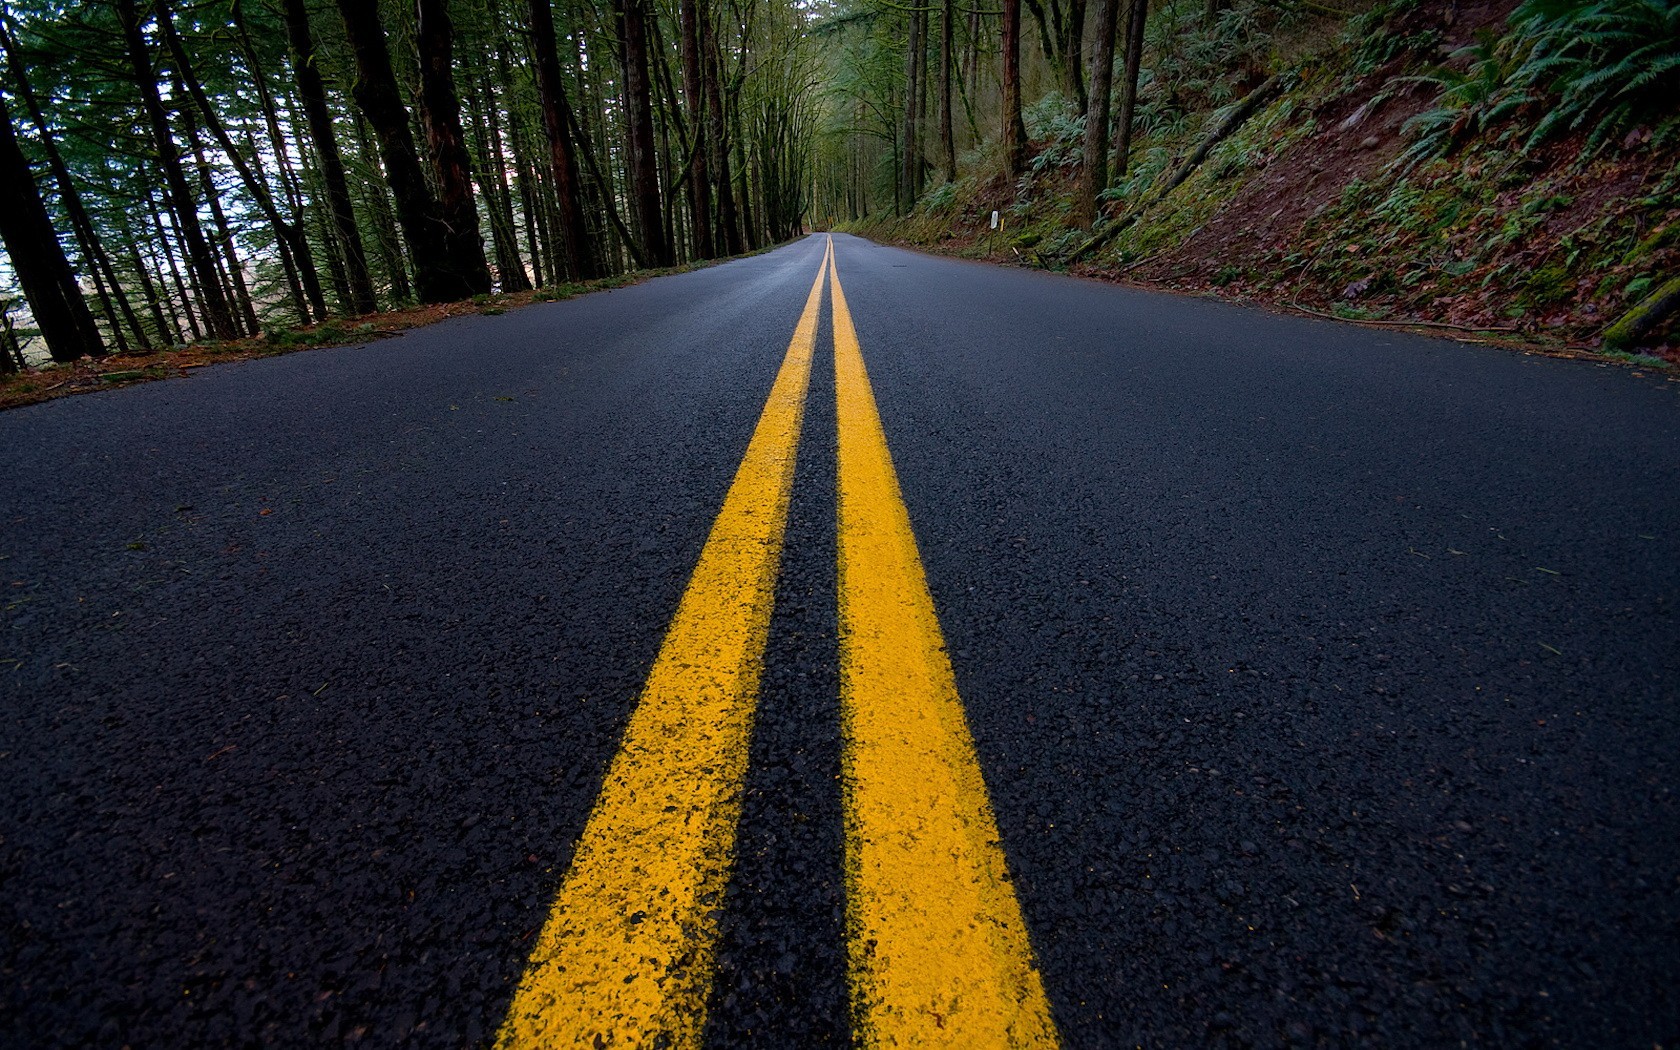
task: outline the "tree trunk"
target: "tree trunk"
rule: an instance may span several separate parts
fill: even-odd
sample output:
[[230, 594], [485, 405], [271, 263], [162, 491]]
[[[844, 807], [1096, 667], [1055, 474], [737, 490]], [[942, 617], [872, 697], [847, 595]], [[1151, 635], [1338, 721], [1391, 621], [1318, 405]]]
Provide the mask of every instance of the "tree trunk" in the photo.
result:
[[1227, 108], [1223, 117], [1203, 135], [1195, 150], [1179, 162], [1164, 181], [1156, 180], [1148, 193], [1140, 195], [1119, 218], [1089, 238], [1064, 259], [1071, 265], [1110, 240], [1136, 220], [1147, 209], [1162, 201], [1186, 181], [1205, 160], [1216, 146], [1243, 126], [1253, 115], [1294, 82], [1293, 74], [1281, 73], [1269, 77], [1235, 105]]
[[[622, 159], [623, 150], [610, 150], [604, 143], [614, 127], [602, 81], [610, 79], [617, 83], [616, 65], [597, 60], [592, 66], [585, 61], [586, 31], [581, 28], [573, 33], [568, 49], [578, 105], [573, 107], [575, 155], [582, 165], [580, 171], [589, 178], [579, 183], [578, 194], [589, 220], [588, 228], [596, 248], [597, 260], [603, 274], [621, 272], [627, 250], [632, 256], [639, 250], [619, 213], [617, 203], [621, 197], [615, 177], [618, 173], [607, 161], [608, 155]], [[598, 14], [597, 7], [589, 6], [579, 10]], [[604, 144], [599, 153], [594, 145], [598, 137]], [[604, 44], [596, 47], [598, 53], [604, 49]]]
[[615, 14], [620, 33], [620, 51], [624, 76], [627, 164], [632, 199], [644, 258], [649, 266], [671, 266], [672, 259], [662, 220], [647, 49], [648, 31], [644, 0], [614, 0]]
[[233, 339], [237, 334], [232, 315], [217, 274], [213, 255], [197, 217], [196, 200], [187, 182], [180, 160], [180, 154], [172, 136], [152, 65], [140, 28], [140, 17], [133, 0], [114, 0], [121, 22], [131, 70], [164, 176], [166, 189], [172, 200], [188, 261], [201, 296], [201, 308], [212, 336], [218, 339]]
[[1121, 87], [1120, 109], [1118, 116], [1118, 136], [1115, 152], [1115, 173], [1123, 177], [1128, 171], [1133, 125], [1147, 16], [1148, 0], [1129, 0], [1127, 26], [1125, 40], [1125, 65]]
[[[243, 326], [242, 335], [253, 335], [260, 331], [260, 326], [244, 275], [242, 263], [238, 256], [231, 228], [221, 203], [212, 168], [205, 153], [202, 140], [193, 122], [189, 119], [183, 121], [189, 146], [193, 156], [205, 197], [209, 204], [217, 241], [225, 267], [224, 287], [231, 291], [230, 302], [237, 311], [235, 321]], [[288, 259], [287, 269], [291, 291], [305, 323], [310, 318]]]
[[1073, 211], [1074, 222], [1078, 227], [1088, 228], [1094, 224], [1097, 213], [1097, 197], [1107, 186], [1110, 113], [1114, 46], [1118, 7], [1124, 0], [1098, 0], [1090, 85], [1091, 91], [1086, 113], [1084, 140], [1083, 167]]
[[927, 11], [917, 5], [909, 13], [906, 48], [906, 86], [903, 128], [902, 180], [905, 188], [903, 214], [913, 211], [921, 190], [922, 159], [921, 150], [921, 109], [923, 72], [926, 48], [925, 39]]
[[962, 66], [964, 71], [957, 79], [957, 87], [964, 106], [965, 121], [972, 141], [979, 142], [984, 138], [975, 115], [973, 97], [980, 89], [979, 70], [982, 33], [985, 25], [977, 8], [971, 8], [969, 12], [967, 41]]
[[66, 163], [54, 140], [38, 98], [34, 92], [9, 27], [0, 17], [0, 42], [5, 48], [18, 96], [25, 104], [58, 190], [60, 200], [73, 227], [83, 258], [93, 278], [106, 316], [120, 353], [130, 350], [123, 331], [125, 324], [142, 353], [153, 348], [117, 275], [110, 256], [92, 223]]
[[1033, 18], [1038, 30], [1036, 35], [1044, 61], [1051, 71], [1054, 79], [1059, 83], [1062, 78], [1061, 66], [1056, 48], [1061, 37], [1059, 6], [1053, 17], [1048, 14], [1040, 0], [1025, 0], [1029, 12]]
[[342, 159], [337, 143], [323, 79], [320, 73], [304, 0], [282, 0], [294, 75], [321, 174], [338, 249], [344, 265], [350, 309], [358, 315], [377, 310], [376, 296], [364, 246], [356, 221]]
[[1086, 15], [1086, 0], [1068, 0], [1068, 6], [1062, 25], [1063, 89], [1067, 97], [1082, 113], [1088, 111], [1089, 103], [1084, 75], [1083, 57], [1084, 27]]
[[[162, 282], [165, 266], [177, 298], [169, 298], [167, 283], [163, 292], [172, 318], [177, 339], [183, 339], [183, 327], [192, 340], [202, 339], [204, 334], [192, 309], [192, 300], [177, 264], [174, 245], [165, 226], [156, 197], [151, 186], [147, 184], [145, 202], [155, 237], [154, 263], [161, 256], [161, 263], [154, 266]], [[178, 314], [175, 308], [178, 300], [180, 308]]]
[[[128, 257], [134, 273], [140, 283], [143, 300], [155, 326], [157, 339], [167, 344], [174, 341], [173, 335], [178, 338], [178, 327], [171, 326], [166, 317], [159, 293], [150, 276], [151, 268], [145, 265], [139, 250], [139, 237], [134, 231], [127, 211], [118, 211], [118, 245], [128, 247]], [[150, 348], [150, 340], [145, 343]]]
[[[336, 0], [355, 59], [358, 76], [351, 92], [375, 134], [404, 240], [413, 259], [416, 290], [421, 301], [431, 303], [463, 299], [482, 291], [487, 280], [487, 271], [481, 280], [472, 259], [457, 259], [447, 221], [426, 180], [413, 137], [406, 107], [393, 71], [376, 0]], [[476, 260], [478, 270], [484, 267], [481, 249]]]
[[574, 153], [573, 119], [562, 81], [550, 0], [530, 0], [530, 18], [535, 54], [536, 77], [545, 130], [549, 143], [553, 185], [559, 208], [563, 246], [569, 279], [586, 280], [598, 276], [599, 270], [581, 201], [578, 168]]
[[465, 95], [473, 146], [479, 161], [474, 167], [480, 195], [484, 200], [489, 219], [498, 283], [502, 292], [529, 290], [529, 284], [512, 230], [511, 212], [506, 209], [505, 161], [501, 160], [499, 145], [493, 154], [490, 143], [490, 119], [487, 112], [495, 110], [496, 100], [490, 92], [489, 77], [479, 77], [476, 87], [470, 79]]
[[71, 361], [84, 356], [104, 354], [104, 348], [93, 317], [58, 240], [27, 161], [16, 138], [4, 101], [0, 98], [0, 199], [8, 203], [0, 211], [0, 237], [53, 361]]
[[704, 68], [704, 89], [706, 96], [706, 140], [710, 152], [709, 165], [718, 204], [718, 222], [723, 252], [728, 255], [737, 255], [742, 253], [742, 235], [730, 170], [728, 130], [722, 98], [721, 81], [721, 62], [716, 41], [716, 32], [708, 7], [702, 2], [699, 10]]
[[1002, 47], [1003, 53], [1002, 98], [1003, 142], [1007, 172], [1012, 179], [1021, 174], [1026, 167], [1027, 153], [1027, 142], [1021, 107], [1020, 62], [1020, 0], [1003, 0], [1002, 13]]
[[955, 9], [954, 0], [944, 0], [941, 21], [939, 106], [938, 119], [939, 147], [945, 182], [954, 182], [957, 177], [953, 116], [953, 42]]
[[0, 302], [0, 375], [12, 375], [20, 371], [25, 364], [21, 345], [11, 318], [12, 302]]
[[707, 126], [700, 45], [698, 0], [679, 0], [679, 23], [683, 94], [694, 142], [688, 169], [688, 194], [691, 213], [695, 255], [702, 259], [716, 258], [717, 253], [712, 224], [712, 187], [710, 182]]
[[[535, 156], [526, 129], [525, 114], [516, 109], [509, 111], [509, 137], [512, 148], [515, 171], [513, 188], [518, 197], [532, 272], [532, 281], [539, 288], [545, 286], [545, 274], [552, 277], [553, 271], [549, 268], [546, 239], [540, 239], [539, 234], [535, 171], [539, 161]], [[499, 70], [504, 83], [512, 83], [506, 64], [499, 64]]]
[[[339, 245], [330, 210], [325, 207], [307, 208], [301, 213], [304, 220], [313, 230], [316, 241], [325, 247], [325, 262], [337, 312], [342, 315], [353, 315], [357, 312], [352, 300], [343, 251]], [[305, 195], [305, 200], [324, 201], [327, 197], [320, 174], [320, 162], [306, 137], [300, 137], [297, 143], [301, 166], [300, 189]], [[291, 123], [295, 127], [302, 127], [305, 122], [294, 106], [289, 106]]]
[[688, 161], [691, 156], [687, 127], [682, 115], [679, 95], [671, 75], [668, 45], [664, 38], [659, 19], [656, 14], [647, 20], [649, 32], [649, 51], [654, 70], [655, 99], [654, 106], [658, 131], [656, 160], [663, 189], [662, 216], [671, 259], [675, 262], [694, 258], [692, 238], [679, 217], [676, 198], [686, 181]]
[[[247, 28], [243, 4], [236, 2], [230, 8], [245, 63], [253, 81], [272, 152], [277, 161], [277, 171], [273, 175], [280, 188], [279, 196], [285, 201], [293, 230], [289, 241], [282, 241], [281, 260], [290, 281], [295, 268], [297, 282], [301, 284], [311, 312], [317, 320], [326, 317], [327, 309], [314, 254], [309, 248], [306, 226], [307, 212], [298, 174], [293, 167], [290, 147], [280, 124], [279, 108], [258, 59], [258, 55]], [[254, 158], [260, 157], [253, 132], [247, 125], [245, 129], [247, 153]], [[332, 240], [329, 236], [322, 241], [328, 248], [326, 255], [337, 263], [338, 254], [332, 250]], [[258, 174], [264, 174], [259, 163]]]
[[755, 251], [760, 247], [751, 186], [749, 179], [751, 169], [747, 162], [743, 132], [739, 123], [739, 103], [732, 99], [736, 103], [730, 107], [731, 131], [729, 138], [732, 150], [737, 151], [732, 163], [737, 181], [735, 196], [740, 216], [745, 251]]
[[448, 17], [446, 0], [419, 0], [416, 45], [420, 60], [419, 110], [439, 191], [438, 202], [444, 229], [443, 236], [452, 270], [471, 294], [487, 294], [492, 288], [473, 191], [469, 157], [460, 120], [460, 106], [453, 79], [453, 27]]
[[[297, 313], [304, 324], [325, 313], [324, 301], [301, 222], [283, 217], [267, 185], [237, 148], [204, 90], [170, 16], [167, 4], [159, 0], [155, 7], [162, 38], [188, 94], [192, 98], [218, 146], [229, 159], [257, 207], [274, 231]], [[250, 306], [242, 274], [234, 273], [233, 281], [253, 332], [257, 330], [256, 316]], [[206, 175], [206, 192], [219, 229], [227, 227], [213, 186]], [[187, 128], [201, 169], [207, 169], [195, 123], [188, 119]], [[231, 242], [224, 244], [224, 250], [231, 252]]]
[[1624, 349], [1635, 346], [1653, 334], [1666, 319], [1680, 309], [1680, 276], [1676, 276], [1658, 287], [1606, 329], [1603, 334], [1604, 345], [1612, 349]]
[[358, 108], [352, 108], [352, 114], [358, 154], [373, 173], [373, 178], [359, 180], [365, 207], [372, 220], [375, 246], [389, 282], [391, 298], [399, 303], [411, 303], [414, 299], [407, 261], [402, 251], [402, 240], [387, 187], [388, 183], [379, 164], [376, 151], [371, 142], [371, 132], [364, 117]]
[[[278, 166], [275, 178], [280, 187], [280, 195], [286, 202], [289, 211], [299, 223], [303, 222], [305, 206], [298, 173], [294, 170], [287, 138], [280, 125], [279, 108], [250, 36], [243, 3], [235, 2], [230, 5], [230, 13], [240, 45], [242, 57], [256, 93], [271, 149]], [[255, 148], [254, 134], [246, 127], [248, 145], [253, 156], [260, 155]]]

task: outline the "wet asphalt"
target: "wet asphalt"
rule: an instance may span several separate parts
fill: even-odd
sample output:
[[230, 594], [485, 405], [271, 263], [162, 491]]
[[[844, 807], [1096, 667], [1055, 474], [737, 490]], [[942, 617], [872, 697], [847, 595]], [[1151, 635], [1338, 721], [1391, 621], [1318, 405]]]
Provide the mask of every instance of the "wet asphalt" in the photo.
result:
[[[1560, 360], [930, 257], [836, 236], [836, 255], [1055, 1019], [1068, 1046], [1674, 1046], [1680, 1042], [1680, 383], [1620, 366]], [[816, 236], [756, 258], [500, 316], [459, 318], [368, 346], [307, 352], [0, 414], [0, 1044], [8, 1046], [481, 1046], [492, 1040], [636, 696], [771, 384], [824, 249]], [[708, 1027], [712, 1047], [847, 1044], [836, 649], [833, 378], [825, 304]]]

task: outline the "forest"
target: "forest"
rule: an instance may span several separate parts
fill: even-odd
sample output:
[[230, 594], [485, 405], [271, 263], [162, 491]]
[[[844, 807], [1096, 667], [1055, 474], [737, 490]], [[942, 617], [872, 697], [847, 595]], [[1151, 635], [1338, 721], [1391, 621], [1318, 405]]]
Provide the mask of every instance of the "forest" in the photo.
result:
[[785, 240], [803, 221], [815, 97], [807, 13], [791, 4], [761, 0], [579, 0], [420, 0], [416, 3], [290, 0], [106, 0], [78, 5], [10, 3], [0, 6], [5, 61], [0, 166], [8, 206], [0, 223], [10, 266], [0, 367], [23, 366], [28, 344], [42, 344], [54, 361], [231, 339], [385, 309], [566, 285], [636, 270], [733, 255]]
[[[109, 0], [73, 5], [11, 0], [0, 5], [0, 172], [9, 206], [0, 213], [0, 368], [254, 339], [282, 344], [325, 322], [425, 304], [564, 294], [595, 281], [753, 252], [812, 228], [846, 227], [890, 239], [1061, 268], [1140, 277], [1309, 298], [1341, 316], [1388, 316], [1375, 298], [1434, 295], [1434, 316], [1459, 316], [1441, 289], [1460, 279], [1481, 330], [1577, 309], [1558, 329], [1582, 338], [1600, 311], [1643, 306], [1637, 337], [1649, 342], [1677, 303], [1674, 166], [1680, 74], [1680, 4], [1665, 0], [1324, 3], [1319, 0], [454, 0]], [[1164, 272], [1159, 261], [1211, 237], [1266, 236], [1236, 205], [1265, 172], [1275, 196], [1313, 198], [1314, 210], [1266, 242], [1270, 254], [1238, 267], [1225, 240], [1202, 247], [1203, 261]], [[1556, 214], [1504, 245], [1541, 260], [1592, 225], [1588, 254], [1573, 248], [1550, 300], [1524, 292], [1535, 259], [1491, 266], [1490, 237], [1586, 200], [1602, 205], [1563, 230]], [[1346, 236], [1375, 209], [1395, 221], [1375, 233], [1396, 271], [1430, 260], [1428, 283], [1325, 262], [1310, 244]], [[1338, 183], [1311, 161], [1362, 120], [1366, 153]], [[1469, 238], [1446, 257], [1426, 255], [1442, 229]], [[1435, 191], [1484, 200], [1481, 213], [1425, 197]], [[1575, 286], [1597, 269], [1610, 274], [1586, 297]], [[1620, 209], [1629, 170], [1639, 214]], [[1633, 231], [1610, 246], [1601, 228], [1620, 223]]]

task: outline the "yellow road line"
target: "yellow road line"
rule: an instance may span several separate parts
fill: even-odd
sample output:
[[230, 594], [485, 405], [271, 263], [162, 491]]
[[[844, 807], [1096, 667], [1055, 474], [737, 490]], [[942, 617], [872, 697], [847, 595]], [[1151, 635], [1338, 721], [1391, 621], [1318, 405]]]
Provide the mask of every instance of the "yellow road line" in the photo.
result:
[[1009, 877], [995, 823], [851, 319], [834, 264], [829, 250], [838, 412], [838, 523], [841, 680], [846, 808], [849, 961], [856, 1037], [864, 1046], [1055, 1047], [1058, 1037]]
[[827, 259], [825, 255], [762, 415], [660, 650], [502, 1027], [497, 1047], [700, 1046], [713, 970], [717, 921], [732, 861], [749, 740], [793, 478]]

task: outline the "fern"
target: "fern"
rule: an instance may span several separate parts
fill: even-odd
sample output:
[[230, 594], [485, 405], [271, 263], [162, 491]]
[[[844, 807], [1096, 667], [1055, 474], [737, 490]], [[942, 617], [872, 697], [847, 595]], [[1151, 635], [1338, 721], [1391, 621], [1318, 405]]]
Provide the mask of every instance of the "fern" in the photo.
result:
[[1542, 92], [1555, 101], [1555, 108], [1536, 124], [1525, 145], [1532, 148], [1562, 130], [1577, 130], [1590, 126], [1589, 147], [1596, 148], [1612, 136], [1648, 118], [1674, 118], [1673, 100], [1680, 95], [1680, 0], [1525, 0], [1510, 17], [1511, 37], [1525, 57], [1510, 78], [1515, 87]]
[[1419, 78], [1441, 88], [1435, 106], [1407, 122], [1405, 130], [1414, 140], [1399, 161], [1408, 166], [1452, 151], [1472, 136], [1489, 133], [1542, 102], [1548, 107], [1529, 127], [1523, 149], [1532, 149], [1557, 134], [1588, 129], [1588, 150], [1597, 150], [1614, 135], [1650, 118], [1664, 126], [1675, 123], [1674, 99], [1680, 96], [1680, 0], [1525, 0], [1511, 15], [1504, 35], [1480, 34], [1475, 43], [1454, 53], [1453, 61], [1468, 63], [1461, 69], [1449, 64]]
[[1399, 161], [1408, 167], [1428, 158], [1451, 153], [1471, 137], [1487, 132], [1531, 102], [1530, 93], [1512, 82], [1516, 67], [1504, 38], [1483, 30], [1474, 43], [1454, 52], [1450, 60], [1468, 62], [1463, 70], [1448, 64], [1413, 80], [1439, 85], [1440, 93], [1435, 106], [1407, 121], [1402, 130], [1414, 140]]

